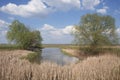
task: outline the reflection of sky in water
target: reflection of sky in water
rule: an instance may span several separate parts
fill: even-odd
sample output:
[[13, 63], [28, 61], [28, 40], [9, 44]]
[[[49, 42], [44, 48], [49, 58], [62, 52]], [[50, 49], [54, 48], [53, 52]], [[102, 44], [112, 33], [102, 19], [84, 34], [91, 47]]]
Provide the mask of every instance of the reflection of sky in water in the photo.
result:
[[69, 64], [74, 63], [77, 61], [78, 61], [78, 59], [74, 57], [72, 57], [62, 54], [59, 48], [45, 48], [44, 50], [43, 48], [42, 55], [42, 61], [45, 61], [54, 62], [61, 65]]

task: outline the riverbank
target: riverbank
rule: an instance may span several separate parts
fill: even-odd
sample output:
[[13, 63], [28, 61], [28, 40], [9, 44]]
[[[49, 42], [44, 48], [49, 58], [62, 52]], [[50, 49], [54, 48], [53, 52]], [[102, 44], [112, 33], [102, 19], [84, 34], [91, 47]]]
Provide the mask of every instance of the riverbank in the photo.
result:
[[65, 48], [66, 49], [61, 49], [61, 50], [64, 54], [76, 57], [80, 59], [84, 59], [91, 56], [86, 54], [85, 54], [81, 52], [77, 49]]
[[61, 50], [64, 54], [76, 57], [80, 59], [86, 59], [87, 57], [98, 56], [105, 55], [106, 54], [115, 55], [120, 57], [120, 47], [112, 47], [108, 48], [100, 48], [100, 53], [96, 54], [85, 54], [81, 51], [75, 48], [62, 48]]

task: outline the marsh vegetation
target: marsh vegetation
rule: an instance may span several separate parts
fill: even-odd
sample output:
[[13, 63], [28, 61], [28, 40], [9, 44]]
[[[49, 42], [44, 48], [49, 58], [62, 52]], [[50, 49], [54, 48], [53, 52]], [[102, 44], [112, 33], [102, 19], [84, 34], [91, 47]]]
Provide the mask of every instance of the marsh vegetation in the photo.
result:
[[76, 64], [67, 65], [63, 66], [60, 66], [54, 63], [46, 62], [41, 63], [40, 65], [35, 63], [31, 63], [28, 61], [24, 59], [22, 60], [19, 58], [22, 56], [32, 52], [26, 51], [16, 50], [14, 51], [1, 51], [0, 54], [0, 80], [80, 80], [78, 79], [85, 80], [120, 80], [120, 58], [116, 56], [112, 55], [105, 55], [97, 57], [90, 57], [85, 60], [80, 62]]

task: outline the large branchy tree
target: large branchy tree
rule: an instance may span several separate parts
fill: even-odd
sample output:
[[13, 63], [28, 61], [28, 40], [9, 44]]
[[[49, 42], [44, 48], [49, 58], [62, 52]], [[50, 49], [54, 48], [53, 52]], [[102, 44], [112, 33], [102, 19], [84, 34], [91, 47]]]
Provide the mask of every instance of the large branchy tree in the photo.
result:
[[95, 51], [98, 47], [103, 46], [111, 45], [116, 44], [117, 44], [118, 40], [116, 32], [115, 33], [116, 28], [115, 23], [115, 19], [110, 16], [106, 15], [92, 14], [87, 14], [83, 16], [82, 16], [81, 20], [79, 24], [75, 26], [75, 30], [74, 34], [75, 38], [75, 42], [80, 45], [85, 45], [89, 46], [89, 48], [93, 51]]
[[22, 23], [17, 20], [13, 21], [11, 25], [9, 27], [9, 31], [7, 33], [7, 39], [11, 42], [15, 43], [16, 44], [21, 48], [24, 49], [28, 49], [32, 47], [40, 47], [42, 39], [39, 31], [32, 31]]

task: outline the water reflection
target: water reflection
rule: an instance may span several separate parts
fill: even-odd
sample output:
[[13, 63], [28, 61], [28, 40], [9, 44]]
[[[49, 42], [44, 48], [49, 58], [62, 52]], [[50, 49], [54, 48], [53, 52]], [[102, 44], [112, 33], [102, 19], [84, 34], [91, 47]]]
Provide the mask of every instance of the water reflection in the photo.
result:
[[47, 61], [52, 62], [54, 62], [60, 65], [70, 64], [74, 63], [78, 61], [78, 58], [69, 56], [62, 53], [59, 48], [46, 48], [42, 50], [41, 58], [42, 56], [41, 62]]
[[41, 57], [42, 51], [43, 50], [37, 50], [36, 52], [35, 50], [34, 56], [31, 61], [33, 63], [41, 64], [39, 63], [41, 63], [42, 55]]
[[44, 49], [37, 51], [36, 51], [35, 55], [37, 55], [33, 58], [32, 62], [34, 62], [40, 64], [41, 62], [45, 62], [45, 61], [49, 62], [53, 62], [58, 64], [61, 65], [71, 64], [76, 63], [79, 59], [75, 57], [73, 57], [63, 54], [59, 48], [44, 48]]

